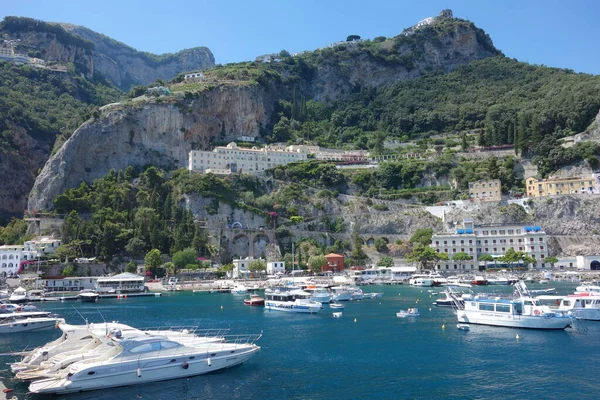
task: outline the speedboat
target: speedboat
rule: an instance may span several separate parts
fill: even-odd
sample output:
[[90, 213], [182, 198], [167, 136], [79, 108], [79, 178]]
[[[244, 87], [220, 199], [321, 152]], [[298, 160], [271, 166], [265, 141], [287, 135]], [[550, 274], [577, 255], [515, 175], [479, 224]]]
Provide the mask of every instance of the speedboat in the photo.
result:
[[374, 299], [381, 298], [383, 294], [383, 293], [378, 292], [376, 293], [363, 293], [363, 298], [366, 299]]
[[232, 290], [231, 289], [231, 293], [236, 294], [246, 294], [248, 293], [248, 289], [245, 285], [241, 284], [236, 284]]
[[311, 300], [311, 294], [302, 290], [296, 289], [297, 290], [285, 291], [277, 291], [279, 290], [265, 292], [265, 309], [269, 310], [300, 313], [307, 313], [314, 314], [319, 312], [322, 307], [322, 303]]
[[465, 331], [468, 331], [470, 329], [470, 325], [469, 324], [459, 323], [457, 325], [457, 329]]
[[42, 311], [29, 311], [25, 312], [20, 312], [0, 314], [0, 333], [4, 333], [27, 332], [43, 330], [53, 328], [59, 323], [64, 321], [64, 319], [52, 316], [50, 312]]
[[54, 377], [33, 381], [29, 387], [30, 392], [44, 394], [61, 394], [155, 382], [199, 375], [241, 364], [258, 352], [260, 348], [253, 343], [262, 335], [249, 335], [237, 337], [234, 342], [186, 344], [160, 335], [148, 335], [125, 337], [118, 330], [110, 333], [108, 340], [102, 345], [104, 352], [100, 357], [77, 361], [57, 371]]
[[575, 290], [575, 294], [586, 293], [592, 293], [598, 295], [600, 295], [600, 286], [589, 284], [583, 284], [585, 285], [577, 286]]
[[330, 292], [326, 288], [318, 287], [312, 285], [304, 288], [304, 291], [311, 293], [311, 300], [322, 303], [328, 303], [331, 301], [332, 297]]
[[600, 294], [595, 294], [591, 293], [583, 293], [570, 295], [561, 299], [559, 306], [554, 311], [565, 312], [577, 319], [582, 320], [600, 321]]
[[329, 306], [332, 309], [343, 309], [346, 307], [343, 304], [339, 303], [330, 303]]
[[334, 302], [343, 301], [349, 301], [352, 299], [353, 293], [355, 291], [351, 290], [348, 286], [335, 286], [331, 288], [332, 294], [332, 299]]
[[95, 302], [99, 299], [99, 294], [92, 290], [87, 290], [83, 289], [78, 295], [78, 299], [83, 302]]
[[409, 285], [414, 286], [425, 287], [429, 287], [434, 286], [434, 279], [431, 275], [427, 274], [414, 274], [409, 280]]
[[[61, 322], [56, 325], [62, 332], [61, 337], [31, 351], [20, 361], [11, 364], [11, 370], [17, 374], [17, 378], [27, 380], [38, 379], [51, 373], [48, 369], [55, 366], [59, 363], [64, 366], [68, 365], [69, 356], [74, 354], [80, 357], [87, 351], [93, 349], [102, 343], [108, 341], [110, 332], [120, 331], [122, 337], [150, 335], [159, 335], [185, 343], [216, 343], [225, 341], [224, 336], [229, 330], [218, 330], [212, 329], [200, 330], [195, 327], [187, 328], [180, 327], [176, 328], [157, 328], [149, 330], [140, 330], [127, 325], [115, 322], [106, 322], [98, 324], [72, 325]], [[79, 360], [70, 359], [71, 363]]]
[[494, 326], [535, 329], [564, 329], [572, 325], [571, 317], [562, 313], [553, 312], [548, 306], [542, 305], [540, 301], [530, 296], [524, 283], [518, 282], [514, 285], [515, 293], [512, 297], [502, 297], [494, 295], [479, 294], [461, 304], [456, 294], [448, 291], [448, 295], [454, 297], [457, 301], [456, 315], [459, 323], [470, 323]]
[[29, 299], [27, 295], [27, 291], [23, 287], [19, 287], [13, 291], [8, 299], [9, 302], [14, 303], [27, 302]]
[[247, 298], [243, 300], [243, 301], [245, 305], [256, 306], [264, 306], [265, 304], [265, 299], [260, 296], [256, 294], [250, 294]]
[[400, 310], [400, 311], [396, 313], [396, 316], [399, 318], [414, 317], [419, 317], [420, 315], [418, 308], [410, 308], [407, 310]]

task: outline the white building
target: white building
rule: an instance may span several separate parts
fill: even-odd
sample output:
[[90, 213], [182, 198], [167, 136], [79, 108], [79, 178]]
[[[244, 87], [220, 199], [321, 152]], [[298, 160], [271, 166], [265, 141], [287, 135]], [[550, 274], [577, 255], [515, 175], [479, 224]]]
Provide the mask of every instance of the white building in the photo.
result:
[[184, 75], [184, 80], [195, 79], [203, 80], [205, 79], [205, 75], [201, 72], [195, 72], [193, 73], [189, 73]]
[[29, 241], [24, 242], [24, 246], [27, 251], [38, 252], [42, 255], [47, 254], [52, 254], [61, 244], [61, 240], [50, 237], [38, 237], [40, 238], [33, 239]]
[[590, 255], [588, 256], [576, 256], [576, 263], [577, 269], [584, 270], [600, 270], [600, 255]]
[[36, 260], [38, 256], [38, 252], [29, 250], [23, 245], [4, 245], [0, 247], [0, 276], [4, 277], [19, 274], [20, 264], [29, 261]]
[[[495, 258], [502, 257], [509, 248], [533, 257], [536, 261], [535, 267], [545, 268], [544, 260], [548, 255], [547, 237], [541, 226], [503, 225], [474, 226], [472, 219], [464, 219], [462, 228], [458, 228], [454, 233], [433, 235], [431, 246], [439, 253], [447, 253], [450, 260], [440, 262], [435, 266], [439, 270], [453, 271], [459, 269], [459, 264], [461, 270], [477, 270], [485, 266], [485, 262], [479, 262], [478, 258], [484, 254], [488, 254]], [[452, 256], [460, 252], [470, 255], [473, 259], [461, 262], [451, 260]]]
[[267, 274], [272, 275], [280, 273], [280, 274], [284, 274], [285, 272], [285, 262], [283, 261], [275, 261], [273, 262], [268, 262], [267, 265]]
[[257, 259], [249, 257], [242, 259], [235, 259], [231, 262], [234, 266], [232, 273], [232, 278], [241, 278], [246, 277], [252, 273], [249, 269], [249, 266], [252, 262], [257, 261], [265, 261], [262, 259]]
[[106, 277], [101, 277], [96, 280], [94, 287], [95, 290], [100, 293], [116, 293], [137, 292], [141, 292], [145, 291], [145, 278], [142, 276], [126, 272], [117, 275]]
[[51, 292], [61, 292], [66, 291], [71, 292], [80, 291], [84, 289], [94, 289], [97, 277], [66, 277], [64, 278], [54, 278], [42, 279], [42, 285], [46, 291]]
[[217, 147], [212, 151], [204, 151], [194, 150], [190, 151], [188, 169], [191, 171], [221, 173], [226, 171], [230, 172], [247, 173], [255, 174], [277, 166], [294, 162], [307, 160], [308, 156], [308, 152], [306, 148], [291, 149], [290, 147], [276, 146], [267, 146], [263, 148], [251, 147], [253, 148], [246, 148], [238, 147], [236, 143], [232, 142], [225, 147]]

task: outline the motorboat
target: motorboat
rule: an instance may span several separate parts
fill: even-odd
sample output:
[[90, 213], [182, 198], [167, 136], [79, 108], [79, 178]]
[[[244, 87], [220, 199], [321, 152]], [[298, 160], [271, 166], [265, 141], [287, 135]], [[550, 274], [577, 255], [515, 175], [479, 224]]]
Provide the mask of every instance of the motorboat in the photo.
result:
[[482, 276], [476, 276], [472, 279], [471, 283], [472, 285], [483, 286], [488, 284], [488, 280], [484, 277]]
[[457, 329], [461, 330], [466, 331], [470, 330], [470, 325], [468, 324], [463, 323], [459, 323], [455, 326], [457, 326]]
[[589, 284], [585, 284], [583, 285], [577, 286], [575, 290], [575, 294], [586, 293], [593, 293], [599, 295], [600, 295], [600, 286]]
[[265, 292], [265, 310], [316, 314], [322, 309], [322, 303], [311, 300], [311, 294], [296, 288], [295, 290], [285, 291], [279, 291], [277, 290]]
[[542, 304], [538, 299], [531, 297], [524, 283], [518, 281], [514, 286], [515, 294], [510, 297], [501, 297], [495, 294], [491, 295], [479, 294], [461, 304], [458, 296], [451, 291], [447, 291], [448, 295], [456, 299], [455, 306], [458, 323], [478, 324], [494, 326], [535, 329], [564, 329], [572, 325], [572, 319], [566, 314], [553, 312], [548, 306]]
[[424, 287], [429, 287], [434, 286], [434, 279], [431, 275], [427, 274], [416, 274], [411, 276], [409, 280], [409, 285], [413, 286]]
[[331, 288], [332, 294], [332, 301], [336, 302], [341, 301], [350, 301], [352, 298], [354, 291], [349, 288], [351, 287], [347, 286], [335, 286]]
[[95, 302], [99, 299], [99, 294], [92, 290], [88, 290], [84, 289], [78, 295], [78, 299], [83, 302]]
[[359, 301], [363, 299], [364, 295], [362, 289], [356, 286], [352, 286], [354, 287], [350, 287], [351, 292], [352, 290], [351, 300], [357, 300]]
[[230, 342], [210, 343], [186, 343], [158, 335], [124, 336], [118, 330], [110, 333], [108, 339], [103, 345], [105, 352], [99, 357], [77, 361], [57, 371], [54, 377], [33, 381], [29, 386], [29, 392], [44, 394], [61, 394], [155, 382], [199, 375], [241, 364], [249, 359], [259, 351], [260, 347], [253, 343], [262, 335], [252, 335], [238, 336]]
[[396, 313], [396, 316], [399, 318], [414, 317], [419, 317], [420, 315], [418, 308], [409, 308], [406, 310], [400, 310], [400, 311]]
[[3, 303], [1, 304], [0, 305], [0, 313], [14, 313], [26, 311], [38, 311], [38, 309], [35, 305], [31, 304], [17, 304], [7, 303]]
[[561, 299], [559, 304], [555, 311], [564, 312], [573, 317], [580, 320], [585, 320], [600, 321], [600, 294], [586, 293], [576, 294], [570, 295]]
[[504, 277], [491, 277], [487, 279], [487, 285], [509, 285], [510, 283], [509, 279]]
[[27, 290], [23, 287], [19, 287], [13, 291], [7, 300], [11, 303], [18, 303], [25, 302], [29, 301], [29, 298], [27, 294]]
[[341, 310], [345, 308], [345, 306], [343, 304], [339, 303], [330, 303], [329, 306], [332, 309], [339, 309]]
[[[106, 322], [98, 324], [73, 325], [59, 322], [56, 327], [62, 331], [62, 335], [57, 339], [31, 351], [20, 361], [11, 364], [11, 370], [15, 373], [28, 372], [17, 376], [16, 378], [30, 380], [44, 377], [49, 373], [48, 368], [59, 363], [66, 366], [68, 360], [67, 356], [75, 354], [79, 356], [88, 350], [93, 349], [103, 342], [108, 340], [110, 332], [119, 331], [123, 337], [150, 335], [159, 335], [185, 343], [216, 343], [225, 341], [225, 335], [229, 329], [207, 329], [201, 330], [196, 327], [180, 327], [156, 328], [145, 330], [137, 329], [127, 325], [115, 322]], [[72, 363], [78, 359], [71, 359]]]
[[36, 331], [54, 328], [59, 323], [65, 320], [56, 316], [52, 316], [50, 312], [44, 311], [25, 311], [27, 312], [4, 313], [0, 315], [0, 334], [4, 333], [27, 332]]
[[241, 284], [235, 284], [232, 290], [231, 289], [231, 293], [236, 294], [246, 294], [248, 293], [248, 289], [245, 285]]
[[256, 294], [250, 294], [247, 298], [243, 300], [243, 301], [245, 305], [256, 306], [264, 306], [265, 304], [265, 299], [262, 297]]
[[363, 293], [363, 299], [377, 299], [382, 297], [383, 295], [383, 293], [379, 292], [375, 293]]
[[323, 287], [318, 287], [313, 285], [309, 285], [302, 290], [311, 293], [311, 300], [322, 303], [329, 303], [332, 299], [331, 292], [330, 294], [329, 290]]

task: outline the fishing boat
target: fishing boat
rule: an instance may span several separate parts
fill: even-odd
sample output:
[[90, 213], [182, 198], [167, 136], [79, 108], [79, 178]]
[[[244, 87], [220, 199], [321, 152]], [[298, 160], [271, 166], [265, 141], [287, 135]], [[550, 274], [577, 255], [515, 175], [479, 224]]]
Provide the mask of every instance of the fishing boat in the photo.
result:
[[245, 305], [256, 306], [264, 306], [265, 304], [265, 299], [262, 297], [256, 294], [251, 294], [247, 297], [243, 301]]
[[400, 310], [400, 311], [396, 313], [396, 316], [399, 318], [414, 317], [419, 317], [420, 315], [418, 308], [410, 308], [407, 310]]
[[543, 305], [536, 299], [530, 296], [524, 283], [519, 282], [514, 285], [515, 293], [510, 297], [502, 297], [494, 295], [479, 294], [461, 304], [457, 295], [451, 291], [447, 291], [448, 295], [455, 298], [455, 312], [459, 323], [467, 323], [506, 327], [536, 329], [564, 329], [572, 325], [572, 319], [565, 314], [552, 312], [548, 306]]
[[53, 377], [33, 381], [29, 386], [29, 392], [43, 394], [61, 394], [156, 382], [194, 376], [241, 364], [258, 352], [260, 348], [254, 343], [262, 335], [248, 335], [235, 337], [232, 342], [210, 343], [186, 343], [158, 335], [124, 336], [118, 331], [109, 332], [108, 342], [104, 343], [104, 353], [96, 358], [83, 359], [57, 371]]

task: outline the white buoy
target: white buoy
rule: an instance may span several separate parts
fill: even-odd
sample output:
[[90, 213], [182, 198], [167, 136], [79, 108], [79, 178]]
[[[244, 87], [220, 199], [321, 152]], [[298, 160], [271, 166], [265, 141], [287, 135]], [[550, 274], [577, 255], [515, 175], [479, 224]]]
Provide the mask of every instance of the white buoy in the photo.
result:
[[356, 317], [354, 320], [355, 324], [357, 321]]
[[517, 341], [518, 339], [519, 341], [520, 337], [517, 333], [516, 338]]
[[223, 309], [224, 307], [223, 308], [222, 304], [220, 308]]
[[430, 306], [429, 311], [431, 311], [432, 310]]

